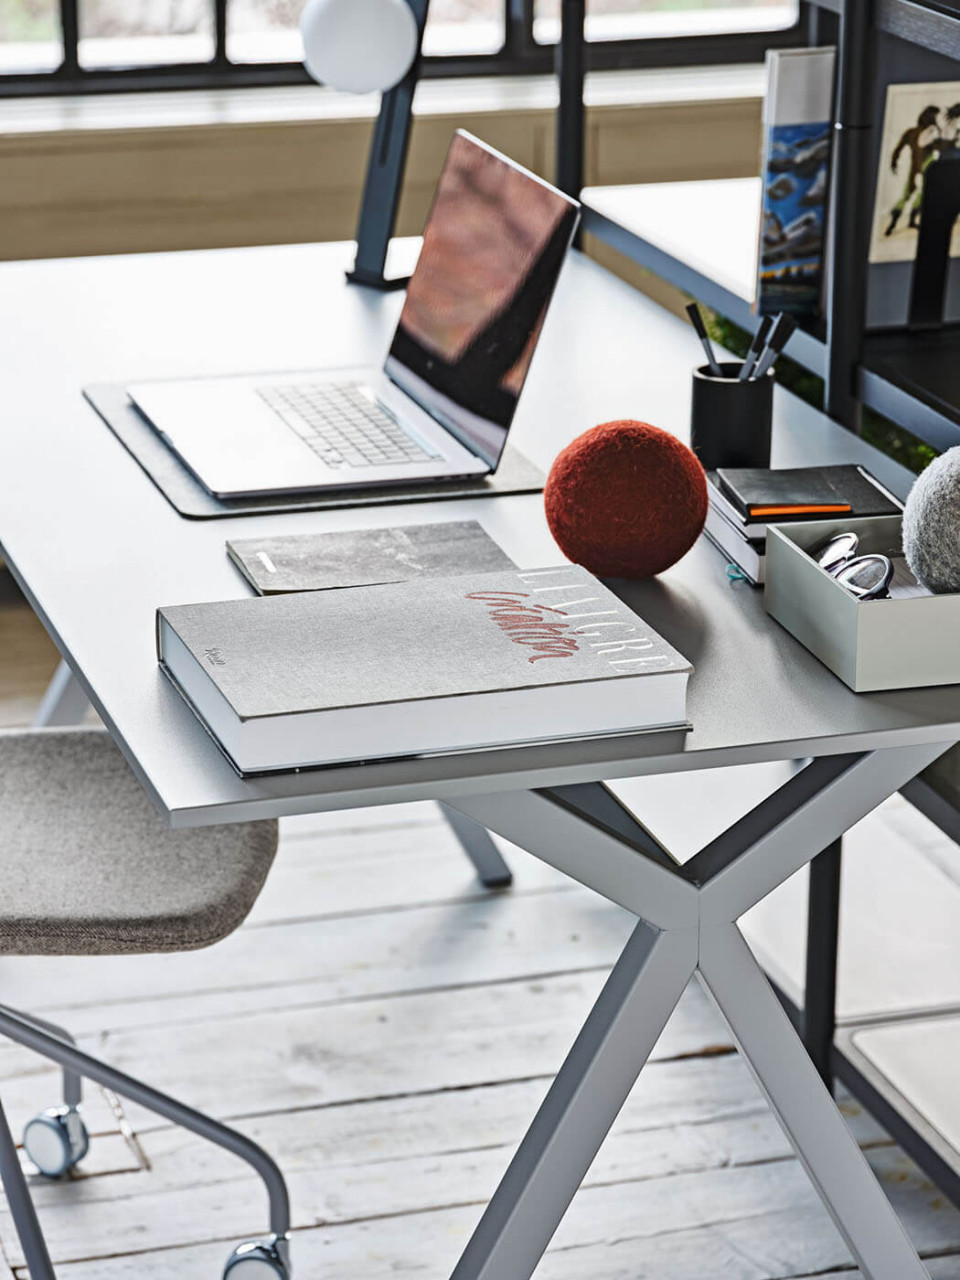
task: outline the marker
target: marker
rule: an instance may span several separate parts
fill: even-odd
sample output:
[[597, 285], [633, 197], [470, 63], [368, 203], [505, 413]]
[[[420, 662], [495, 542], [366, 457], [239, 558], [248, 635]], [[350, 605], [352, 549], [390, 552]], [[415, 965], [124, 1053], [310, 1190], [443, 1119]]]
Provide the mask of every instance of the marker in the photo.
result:
[[750, 378], [756, 362], [766, 343], [767, 338], [774, 322], [773, 316], [765, 315], [762, 319], [749, 348], [738, 376], [738, 380], [744, 381]]
[[765, 376], [787, 343], [797, 326], [795, 320], [782, 313], [777, 319], [772, 333], [768, 340], [767, 346], [757, 362], [752, 376], [755, 381]]
[[712, 377], [722, 378], [722, 372], [716, 358], [698, 306], [696, 302], [691, 302], [686, 308], [687, 313], [704, 349]]

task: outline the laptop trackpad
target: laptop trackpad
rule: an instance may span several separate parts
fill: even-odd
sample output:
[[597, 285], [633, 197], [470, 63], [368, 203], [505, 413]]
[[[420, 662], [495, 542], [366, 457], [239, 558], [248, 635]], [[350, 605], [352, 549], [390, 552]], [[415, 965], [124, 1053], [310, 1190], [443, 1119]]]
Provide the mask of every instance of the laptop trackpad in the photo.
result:
[[321, 484], [336, 474], [253, 391], [249, 381], [219, 379], [136, 385], [127, 388], [132, 400], [209, 490], [217, 495], [302, 486], [307, 479]]

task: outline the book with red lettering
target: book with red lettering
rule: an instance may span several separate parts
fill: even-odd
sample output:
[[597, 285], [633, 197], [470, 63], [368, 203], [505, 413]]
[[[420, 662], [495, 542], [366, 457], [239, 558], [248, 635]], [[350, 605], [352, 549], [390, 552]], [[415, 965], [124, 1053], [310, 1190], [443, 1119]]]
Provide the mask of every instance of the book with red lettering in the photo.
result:
[[685, 696], [690, 664], [596, 578], [577, 566], [515, 570], [161, 608], [157, 615], [158, 656], [162, 667], [241, 775], [293, 770], [348, 762], [479, 749], [542, 741], [629, 733], [686, 725]]

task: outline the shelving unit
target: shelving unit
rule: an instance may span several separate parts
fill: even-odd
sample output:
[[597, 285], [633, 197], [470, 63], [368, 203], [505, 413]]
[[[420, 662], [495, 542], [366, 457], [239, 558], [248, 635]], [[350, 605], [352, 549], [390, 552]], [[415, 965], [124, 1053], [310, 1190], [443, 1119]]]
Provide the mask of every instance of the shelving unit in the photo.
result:
[[[862, 408], [872, 409], [941, 451], [960, 443], [960, 325], [918, 334], [906, 329], [867, 333], [868, 236], [873, 210], [877, 49], [880, 33], [960, 62], [960, 6], [904, 0], [810, 0], [812, 42], [838, 44], [825, 313], [820, 323], [797, 331], [786, 350], [793, 359], [824, 379], [826, 413], [852, 430], [858, 430]], [[839, 907], [839, 849], [833, 847], [812, 863], [806, 988], [780, 985], [780, 996], [825, 1076], [834, 1075], [857, 1096], [952, 1200], [960, 1205], [960, 1104], [943, 1065], [960, 1047], [960, 1006], [874, 1015], [866, 1024], [834, 1026], [835, 947]], [[566, 156], [565, 189], [584, 198], [584, 230], [752, 333], [758, 322], [753, 310], [761, 194], [760, 179], [582, 190], [582, 58], [582, 0], [563, 0], [564, 26], [559, 65], [561, 94], [558, 158]], [[954, 840], [960, 840], [960, 816], [917, 778], [903, 793]]]
[[[760, 178], [584, 189], [584, 229], [748, 331], [753, 331], [758, 319], [753, 313], [760, 204]], [[900, 330], [865, 334], [857, 376], [857, 397], [860, 403], [907, 429], [939, 451], [960, 443], [960, 331], [954, 328], [918, 334]], [[827, 355], [823, 325], [798, 329], [787, 348], [790, 358], [819, 376], [824, 376]], [[709, 227], [701, 226], [703, 209], [710, 209]]]
[[[839, 15], [840, 63], [831, 214], [833, 249], [829, 272], [834, 282], [823, 323], [797, 331], [787, 350], [792, 359], [827, 380], [827, 407], [831, 415], [855, 430], [861, 406], [872, 409], [940, 451], [960, 443], [960, 328], [947, 328], [932, 335], [899, 330], [866, 333], [864, 323], [867, 283], [866, 238], [862, 232], [871, 220], [875, 36], [879, 31], [960, 62], [960, 7], [918, 3], [914, 0], [877, 0], [871, 15], [866, 0], [809, 0], [819, 10]], [[761, 195], [759, 181], [737, 179], [693, 184], [674, 183], [645, 187], [584, 190], [584, 229], [749, 331], [756, 329], [757, 317], [752, 313], [753, 285], [742, 265], [755, 260]], [[710, 220], [723, 228], [723, 241], [710, 229], [696, 224]], [[700, 219], [692, 218], [687, 204], [700, 209]]]

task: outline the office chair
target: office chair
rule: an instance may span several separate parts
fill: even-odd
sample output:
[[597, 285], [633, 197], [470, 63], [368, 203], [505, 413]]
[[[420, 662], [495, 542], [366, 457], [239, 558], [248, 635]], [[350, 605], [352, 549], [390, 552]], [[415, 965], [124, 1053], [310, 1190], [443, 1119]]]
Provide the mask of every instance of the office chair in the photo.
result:
[[[274, 821], [174, 832], [165, 828], [107, 733], [94, 727], [0, 732], [0, 954], [85, 956], [188, 951], [217, 943], [241, 925], [257, 897], [277, 851], [278, 831]], [[228, 1258], [222, 1275], [232, 1280], [286, 1280], [290, 1276], [288, 1195], [283, 1178], [272, 1158], [248, 1138], [81, 1051], [67, 1032], [38, 1018], [0, 1005], [0, 1033], [59, 1064], [63, 1070], [63, 1103], [38, 1115], [26, 1125], [22, 1144], [42, 1175], [60, 1177], [82, 1160], [90, 1143], [80, 1110], [82, 1078], [92, 1080], [239, 1156], [257, 1171], [269, 1195], [270, 1235], [241, 1243]], [[6, 1118], [0, 1102], [0, 1175], [32, 1280], [55, 1280], [55, 1274]]]

